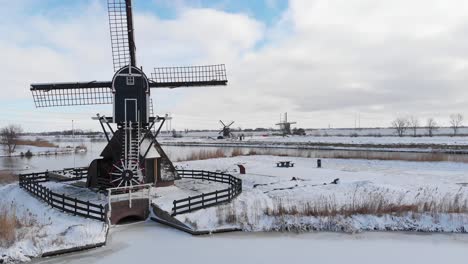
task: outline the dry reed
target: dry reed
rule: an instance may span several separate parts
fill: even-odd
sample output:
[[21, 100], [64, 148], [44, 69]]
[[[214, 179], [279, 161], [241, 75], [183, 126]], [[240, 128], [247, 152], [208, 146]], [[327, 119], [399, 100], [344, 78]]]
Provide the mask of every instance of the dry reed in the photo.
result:
[[16, 182], [18, 179], [13, 173], [6, 171], [0, 171], [0, 185], [12, 183]]
[[15, 242], [16, 238], [16, 230], [20, 223], [17, 219], [16, 214], [16, 207], [12, 205], [8, 207], [6, 206], [0, 206], [0, 247], [9, 247]]
[[355, 195], [347, 202], [343, 204], [339, 204], [333, 196], [329, 197], [321, 196], [313, 201], [297, 202], [295, 203], [282, 198], [276, 198], [274, 204], [274, 208], [265, 208], [264, 213], [269, 216], [283, 216], [287, 215], [300, 216], [323, 217], [331, 217], [340, 215], [347, 217], [354, 215], [374, 215], [378, 216], [385, 215], [390, 215], [401, 216], [407, 214], [429, 214], [433, 216], [440, 214], [468, 214], [468, 200], [459, 193], [454, 195], [448, 194], [441, 199], [434, 197], [426, 197], [410, 202], [403, 202], [403, 196], [395, 200], [388, 197], [385, 193], [371, 192], [365, 194], [359, 193]]
[[22, 139], [21, 139], [16, 141], [17, 145], [24, 145], [40, 147], [48, 147], [55, 148], [59, 146], [46, 140], [40, 139], [32, 140]]
[[245, 155], [243, 151], [241, 149], [235, 148], [231, 153], [231, 157], [243, 156]]
[[195, 151], [191, 153], [184, 159], [180, 159], [177, 161], [183, 161], [202, 160], [213, 159], [218, 158], [222, 158], [226, 157], [223, 150], [219, 149], [215, 150], [211, 150], [213, 151], [207, 150], [200, 150], [197, 152]]

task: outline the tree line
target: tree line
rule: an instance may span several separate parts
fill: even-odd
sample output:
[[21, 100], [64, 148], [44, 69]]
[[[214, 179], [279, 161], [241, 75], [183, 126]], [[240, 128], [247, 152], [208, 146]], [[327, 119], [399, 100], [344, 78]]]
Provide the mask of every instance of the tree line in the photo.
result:
[[[412, 131], [412, 136], [417, 137], [417, 129], [426, 129], [428, 136], [432, 137], [435, 131], [439, 129], [439, 126], [435, 119], [431, 117], [426, 120], [425, 124], [421, 125], [421, 124], [418, 118], [414, 116], [408, 117], [398, 117], [392, 121], [391, 126], [395, 130], [397, 135], [401, 137], [405, 135], [408, 131]], [[450, 128], [451, 128], [453, 132], [453, 136], [458, 135], [459, 129], [463, 126], [464, 116], [458, 112], [457, 114], [451, 114], [449, 117]]]

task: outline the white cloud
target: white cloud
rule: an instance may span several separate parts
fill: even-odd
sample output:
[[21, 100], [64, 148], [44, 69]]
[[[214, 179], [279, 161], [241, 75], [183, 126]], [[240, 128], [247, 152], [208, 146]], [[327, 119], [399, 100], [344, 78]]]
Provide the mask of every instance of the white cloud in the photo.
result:
[[[149, 12], [137, 12], [135, 18], [138, 63], [149, 73], [155, 66], [227, 63], [229, 86], [218, 88], [195, 88], [175, 90], [159, 90], [152, 92], [159, 113], [172, 112], [175, 117], [173, 123], [176, 128], [217, 128], [217, 119], [236, 120], [236, 124], [245, 127], [272, 127], [281, 112], [287, 111], [303, 127], [353, 126], [355, 113], [360, 112], [365, 126], [388, 125], [397, 114], [411, 114], [423, 117], [432, 116], [447, 118], [450, 112], [468, 112], [467, 70], [468, 62], [468, 2], [455, 0], [376, 1], [372, 0], [292, 0], [280, 19], [270, 27], [248, 15], [198, 7], [189, 7], [178, 1], [175, 19], [164, 20]], [[112, 70], [106, 11], [102, 2], [92, 1], [90, 5], [83, 6], [79, 16], [63, 14], [59, 19], [42, 15], [31, 16], [21, 25], [0, 25], [4, 36], [0, 41], [0, 48], [8, 63], [0, 65], [4, 86], [0, 88], [3, 93], [15, 98], [30, 98], [27, 89], [30, 82], [110, 79]], [[34, 116], [56, 121], [57, 115], [47, 115], [47, 110], [42, 110]], [[80, 117], [85, 110], [81, 109], [76, 113], [63, 114], [63, 120]], [[87, 120], [82, 126], [97, 129], [97, 125]], [[49, 125], [42, 125], [40, 129], [49, 129]]]

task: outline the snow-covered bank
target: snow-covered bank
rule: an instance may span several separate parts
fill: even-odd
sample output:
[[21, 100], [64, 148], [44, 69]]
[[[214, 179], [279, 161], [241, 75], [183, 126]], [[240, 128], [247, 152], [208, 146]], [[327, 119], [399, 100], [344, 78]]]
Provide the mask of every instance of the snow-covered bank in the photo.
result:
[[446, 152], [451, 153], [455, 152], [464, 153], [468, 153], [468, 137], [450, 137], [446, 136], [430, 137], [366, 137], [332, 136], [328, 137], [307, 135], [308, 136], [285, 136], [287, 137], [267, 135], [269, 136], [255, 136], [247, 137], [241, 141], [235, 138], [231, 139], [218, 139], [211, 137], [196, 137], [190, 136], [179, 138], [175, 138], [163, 137], [159, 139], [162, 144], [168, 146], [190, 146], [235, 147], [266, 148], [284, 148], [307, 149], [334, 150], [355, 150], [378, 151], [418, 152]]
[[159, 138], [161, 142], [184, 142], [205, 143], [221, 142], [242, 143], [246, 142], [251, 143], [310, 143], [343, 144], [366, 145], [442, 145], [440, 146], [453, 145], [468, 146], [468, 137], [464, 136], [457, 136], [453, 137], [445, 136], [423, 137], [407, 137], [387, 136], [377, 137], [361, 136], [357, 137], [345, 136], [316, 136], [312, 135], [300, 136], [288, 136], [284, 137], [280, 136], [269, 136], [255, 136], [247, 137], [242, 141], [226, 139], [221, 140], [211, 137], [198, 137], [190, 136], [179, 138], [163, 137]]
[[[315, 159], [266, 156], [238, 157], [178, 163], [178, 167], [235, 172], [237, 168], [236, 164], [242, 163], [247, 169], [247, 175], [238, 175], [243, 181], [243, 193], [231, 203], [175, 217], [181, 221], [191, 225], [200, 230], [211, 230], [220, 228], [239, 227], [248, 231], [291, 230], [320, 230], [356, 232], [366, 230], [435, 231], [442, 232], [466, 232], [468, 228], [468, 190], [466, 186], [468, 182], [468, 165], [448, 162], [411, 162], [389, 161], [347, 160], [324, 160], [322, 169], [316, 168]], [[172, 209], [172, 200], [203, 192], [198, 187], [185, 184], [183, 180], [170, 189], [161, 188], [156, 190], [157, 197], [152, 201], [166, 210]], [[275, 162], [285, 159], [291, 160], [297, 164], [292, 168], [277, 168]], [[340, 179], [339, 184], [329, 184], [336, 178]]]
[[8, 263], [16, 261], [27, 261], [34, 257], [38, 257], [45, 253], [54, 251], [103, 243], [106, 241], [107, 227], [105, 223], [80, 217], [68, 215], [50, 207], [46, 204], [38, 200], [22, 189], [16, 184], [8, 184], [10, 185], [0, 186], [0, 207], [5, 207], [22, 223], [15, 226], [15, 233], [13, 241], [5, 241], [5, 245], [0, 247], [0, 259]]
[[[74, 153], [73, 148], [56, 148], [46, 147], [26, 146], [18, 146], [15, 151], [16, 152], [10, 153], [6, 153], [6, 151], [0, 152], [0, 157], [21, 157], [30, 155], [31, 156], [44, 156], [55, 155], [72, 154]], [[81, 149], [80, 152], [84, 152]]]

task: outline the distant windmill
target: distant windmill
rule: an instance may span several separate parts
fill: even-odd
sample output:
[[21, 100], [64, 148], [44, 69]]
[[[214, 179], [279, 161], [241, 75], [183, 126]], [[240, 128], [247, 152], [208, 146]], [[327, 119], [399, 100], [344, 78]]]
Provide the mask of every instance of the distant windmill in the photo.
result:
[[281, 131], [283, 135], [290, 135], [291, 133], [291, 126], [292, 124], [296, 124], [296, 122], [289, 122], [288, 120], [287, 113], [288, 112], [284, 113], [284, 117], [283, 121], [280, 114], [280, 122], [275, 125], [279, 126]]
[[171, 113], [167, 113], [165, 114], [166, 126], [166, 132], [169, 133], [172, 129], [172, 121], [173, 117], [169, 114]]
[[230, 128], [231, 125], [234, 124], [234, 121], [227, 125], [221, 120], [219, 120], [223, 127], [219, 132], [219, 134], [222, 134], [222, 137], [225, 138], [229, 138], [233, 137], [233, 135]]

